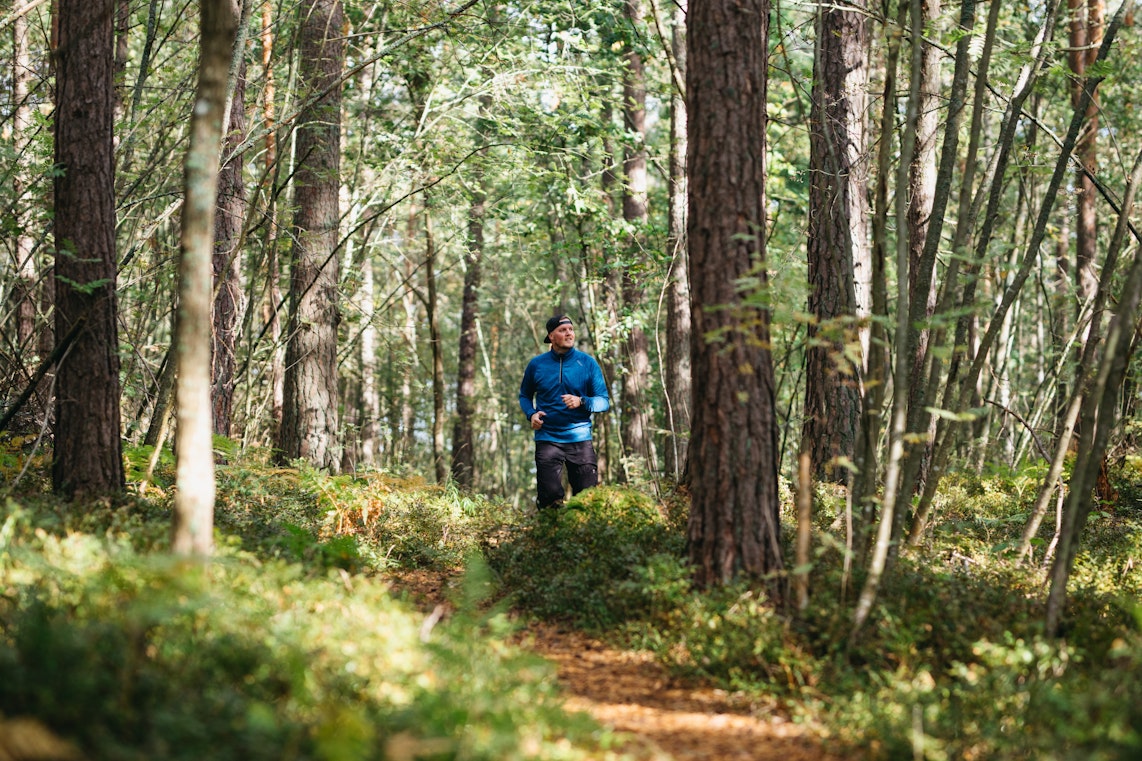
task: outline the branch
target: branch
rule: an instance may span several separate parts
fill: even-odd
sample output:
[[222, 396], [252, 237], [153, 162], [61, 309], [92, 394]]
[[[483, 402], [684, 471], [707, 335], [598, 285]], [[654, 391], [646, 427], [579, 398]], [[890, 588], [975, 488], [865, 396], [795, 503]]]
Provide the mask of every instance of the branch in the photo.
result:
[[68, 350], [86, 324], [86, 316], [81, 316], [62, 340], [57, 343], [51, 354], [40, 365], [33, 376], [30, 383], [0, 420], [0, 432], [4, 431], [16, 414], [30, 398], [39, 384], [50, 370]]

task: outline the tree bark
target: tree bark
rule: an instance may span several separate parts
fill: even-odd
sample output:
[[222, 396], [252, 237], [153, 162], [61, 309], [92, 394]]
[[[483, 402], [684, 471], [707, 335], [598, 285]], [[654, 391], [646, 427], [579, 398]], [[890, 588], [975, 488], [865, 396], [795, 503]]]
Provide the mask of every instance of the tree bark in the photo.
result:
[[[667, 238], [667, 251], [672, 261], [667, 294], [667, 323], [665, 389], [666, 393], [668, 441], [665, 450], [666, 472], [679, 483], [686, 477], [691, 417], [692, 387], [691, 355], [692, 325], [690, 298], [689, 263], [686, 238], [687, 184], [686, 172], [687, 150], [687, 110], [685, 94], [676, 84], [671, 95], [671, 135], [669, 165], [670, 207]], [[671, 22], [672, 31], [671, 44], [676, 70], [675, 81], [684, 87], [687, 66], [685, 29], [686, 1], [675, 4]]]
[[241, 246], [247, 206], [243, 176], [244, 160], [240, 147], [245, 137], [245, 65], [243, 61], [237, 76], [229, 110], [229, 122], [223, 148], [227, 155], [218, 178], [217, 210], [214, 221], [214, 248], [212, 258], [214, 289], [212, 317], [213, 324], [211, 353], [212, 427], [215, 434], [228, 437], [231, 432], [236, 360], [235, 351], [244, 306], [241, 279]]
[[807, 248], [810, 291], [808, 309], [816, 320], [809, 325], [806, 359], [806, 392], [803, 437], [809, 448], [812, 475], [819, 480], [846, 482], [849, 471], [838, 463], [855, 459], [861, 419], [860, 375], [863, 363], [857, 320], [856, 260], [867, 261], [867, 235], [867, 143], [868, 23], [864, 5], [821, 7], [818, 12], [814, 83], [810, 121], [810, 201]]
[[740, 574], [756, 578], [782, 569], [779, 529], [777, 425], [768, 311], [747, 303], [734, 284], [748, 273], [758, 273], [765, 288], [765, 136], [769, 7], [767, 0], [699, 0], [690, 6], [687, 53], [690, 140], [688, 241], [695, 336], [692, 358], [696, 382], [691, 449], [691, 506], [688, 531], [689, 555], [699, 585], [724, 584]]
[[[868, 572], [854, 614], [850, 640], [855, 640], [870, 614], [879, 591], [880, 583], [887, 570], [894, 523], [894, 512], [903, 456], [907, 417], [907, 399], [904, 393], [896, 393], [893, 398], [892, 415], [889, 431], [889, 448], [886, 464], [885, 486], [877, 532], [868, 565]], [[898, 234], [896, 248], [897, 270], [897, 317], [895, 337], [897, 347], [905, 346], [909, 323], [910, 294], [909, 281], [910, 257], [907, 222], [907, 200], [904, 194], [897, 192], [895, 210]], [[911, 79], [903, 132], [900, 140], [901, 156], [897, 172], [897, 189], [905, 186], [915, 144], [915, 128], [920, 97], [920, 47], [913, 44], [911, 59]], [[894, 388], [900, 391], [908, 388], [911, 360], [906, 351], [897, 350], [892, 377]], [[913, 0], [909, 5], [910, 26], [913, 30], [920, 29], [921, 0]]]
[[213, 420], [211, 401], [211, 316], [213, 263], [217, 233], [215, 226], [219, 186], [219, 150], [227, 95], [229, 67], [238, 20], [230, 0], [205, 0], [201, 3], [199, 80], [190, 127], [190, 142], [185, 163], [184, 193], [179, 264], [179, 303], [175, 337], [177, 368], [176, 490], [172, 530], [172, 549], [176, 554], [206, 556], [212, 552], [215, 481], [212, 439]]
[[657, 470], [657, 457], [651, 433], [650, 403], [647, 397], [650, 375], [650, 364], [648, 338], [639, 315], [644, 308], [645, 291], [642, 272], [645, 268], [646, 226], [648, 219], [646, 128], [646, 92], [645, 69], [637, 35], [643, 24], [642, 0], [626, 0], [626, 17], [632, 33], [627, 45], [623, 83], [623, 120], [628, 139], [624, 145], [623, 172], [625, 179], [622, 196], [623, 218], [630, 232], [621, 280], [622, 298], [625, 313], [630, 317], [630, 328], [623, 342], [625, 371], [623, 378], [621, 435], [626, 462], [652, 479]]
[[[905, 351], [912, 359], [907, 431], [918, 439], [906, 451], [906, 460], [894, 514], [896, 521], [894, 537], [902, 533], [916, 485], [925, 480], [936, 432], [936, 418], [927, 410], [935, 404], [940, 367], [929, 354], [929, 330], [927, 323], [936, 311], [936, 288], [935, 269], [947, 206], [951, 197], [953, 171], [958, 165], [959, 132], [965, 106], [970, 63], [971, 31], [975, 23], [975, 0], [962, 0], [959, 23], [962, 36], [957, 43], [954, 74], [938, 171], [933, 173], [933, 188], [927, 212], [929, 219], [913, 221], [914, 211], [909, 207], [910, 234], [923, 234], [920, 244], [910, 238], [911, 260], [919, 274], [911, 278], [910, 317]], [[926, 44], [921, 59], [921, 67], [936, 67], [936, 73], [926, 71], [921, 90], [921, 108], [934, 108], [932, 100], [938, 93], [924, 92], [924, 88], [939, 87], [938, 67], [928, 59], [932, 47]], [[960, 192], [963, 198], [969, 197], [974, 172], [969, 170], [964, 173], [965, 189]], [[949, 268], [950, 277], [945, 291], [950, 292], [958, 272], [958, 262]], [[916, 183], [916, 161], [914, 157], [910, 175]], [[925, 141], [917, 136], [917, 151], [924, 147]]]
[[1116, 422], [1117, 396], [1125, 375], [1130, 345], [1137, 329], [1136, 316], [1142, 291], [1142, 248], [1137, 252], [1119, 300], [1119, 310], [1109, 328], [1095, 382], [1083, 405], [1082, 434], [1071, 479], [1069, 497], [1051, 574], [1051, 586], [1047, 601], [1046, 631], [1049, 636], [1057, 636], [1060, 630], [1066, 597], [1066, 589], [1077, 552], [1081, 532], [1092, 508], [1092, 493], [1105, 452], [1110, 433]]
[[474, 452], [474, 418], [476, 410], [476, 356], [478, 335], [476, 330], [479, 310], [479, 294], [484, 246], [484, 224], [486, 196], [484, 173], [478, 158], [469, 203], [468, 230], [468, 246], [462, 298], [458, 355], [456, 405], [456, 418], [453, 430], [451, 469], [452, 479], [462, 488], [471, 489], [474, 482], [475, 467]]
[[340, 463], [338, 438], [337, 330], [340, 319], [337, 300], [339, 262], [337, 256], [339, 209], [341, 94], [339, 82], [344, 59], [343, 12], [340, 0], [306, 0], [302, 7], [301, 45], [299, 80], [307, 99], [299, 115], [296, 143], [295, 202], [297, 206], [290, 286], [291, 303], [284, 384], [284, 411], [278, 445], [281, 460], [304, 459], [316, 467], [337, 471]]
[[67, 497], [76, 498], [119, 492], [124, 484], [120, 434], [118, 330], [117, 320], [113, 132], [113, 6], [110, 0], [58, 0], [59, 33], [56, 60], [55, 162], [58, 169], [54, 181], [56, 305], [55, 335], [66, 336], [76, 321], [85, 320], [85, 327], [59, 366], [56, 381], [55, 447], [52, 474], [54, 491]]
[[32, 111], [29, 100], [34, 72], [29, 44], [29, 27], [27, 14], [18, 9], [12, 25], [13, 45], [13, 120], [12, 131], [18, 168], [14, 176], [15, 245], [16, 278], [9, 298], [16, 315], [16, 344], [25, 352], [30, 348], [35, 334], [37, 298], [36, 294], [37, 272], [35, 257], [35, 239], [33, 229], [29, 191], [33, 184], [33, 168], [30, 154], [32, 142]]
[[436, 483], [444, 484], [448, 477], [448, 464], [445, 454], [445, 424], [443, 347], [440, 334], [439, 305], [436, 266], [437, 251], [432, 218], [432, 208], [426, 192], [424, 209], [426, 254], [425, 263], [425, 270], [427, 297], [426, 302], [426, 315], [428, 324], [432, 363], [432, 390], [433, 408], [432, 431], [432, 457]]

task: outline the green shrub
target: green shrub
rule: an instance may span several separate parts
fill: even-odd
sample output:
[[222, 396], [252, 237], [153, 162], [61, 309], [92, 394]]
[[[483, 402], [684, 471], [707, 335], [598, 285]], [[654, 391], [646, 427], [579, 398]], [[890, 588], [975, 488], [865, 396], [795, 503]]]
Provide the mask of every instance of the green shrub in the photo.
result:
[[614, 487], [597, 487], [574, 496], [561, 511], [544, 511], [493, 536], [485, 550], [491, 566], [499, 575], [501, 583], [517, 604], [544, 618], [569, 619], [590, 627], [605, 627], [644, 613], [651, 601], [639, 585], [629, 583], [653, 555], [682, 553], [683, 535], [670, 527], [654, 502], [640, 493]]

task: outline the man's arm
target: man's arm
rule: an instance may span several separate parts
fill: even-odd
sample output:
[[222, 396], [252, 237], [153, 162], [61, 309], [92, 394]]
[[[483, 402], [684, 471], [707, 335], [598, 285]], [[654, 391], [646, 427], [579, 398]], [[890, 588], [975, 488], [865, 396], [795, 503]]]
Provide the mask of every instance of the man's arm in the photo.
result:
[[599, 364], [592, 356], [590, 362], [590, 375], [588, 385], [589, 395], [582, 395], [583, 406], [589, 413], [603, 412], [608, 410], [610, 405], [606, 383]]
[[529, 420], [537, 411], [533, 403], [535, 391], [534, 363], [529, 362], [524, 374], [521, 384], [519, 394], [519, 401], [520, 407], [525, 417]]

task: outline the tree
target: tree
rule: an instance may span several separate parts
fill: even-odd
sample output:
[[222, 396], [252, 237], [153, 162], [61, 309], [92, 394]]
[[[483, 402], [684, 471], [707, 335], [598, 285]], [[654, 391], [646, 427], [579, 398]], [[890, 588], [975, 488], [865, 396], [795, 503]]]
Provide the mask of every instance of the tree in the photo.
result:
[[818, 11], [813, 97], [810, 119], [810, 201], [807, 243], [809, 286], [809, 312], [813, 315], [806, 358], [806, 396], [803, 434], [811, 457], [811, 471], [816, 478], [844, 482], [849, 471], [838, 465], [838, 458], [854, 461], [861, 416], [860, 373], [863, 361], [857, 321], [858, 305], [856, 262], [868, 263], [867, 214], [867, 144], [868, 22], [863, 4], [822, 6]]
[[[646, 87], [644, 62], [637, 36], [643, 23], [641, 0], [626, 0], [626, 17], [630, 35], [624, 57], [626, 65], [623, 77], [623, 127], [628, 140], [624, 141], [622, 203], [623, 219], [629, 231], [626, 242], [626, 264], [621, 271], [621, 294], [625, 311], [633, 317], [641, 308], [645, 300], [645, 290], [642, 284], [646, 241], [644, 230], [648, 220], [646, 126]], [[624, 457], [639, 461], [651, 475], [657, 470], [655, 449], [651, 435], [651, 419], [647, 396], [650, 376], [650, 361], [647, 335], [639, 320], [632, 319], [630, 329], [623, 341], [623, 349], [622, 434]]]
[[298, 117], [296, 149], [294, 241], [290, 282], [290, 311], [287, 344], [283, 418], [278, 440], [279, 456], [286, 460], [303, 458], [315, 466], [336, 471], [340, 464], [338, 445], [337, 331], [340, 318], [337, 295], [339, 263], [336, 254], [339, 214], [341, 95], [340, 78], [344, 60], [343, 12], [340, 0], [307, 0], [302, 5], [299, 77], [306, 101]]
[[671, 20], [671, 39], [669, 48], [672, 52], [674, 62], [671, 93], [671, 135], [669, 161], [669, 191], [670, 199], [667, 244], [667, 250], [672, 262], [668, 277], [665, 394], [668, 440], [665, 447], [666, 472], [677, 481], [682, 480], [686, 471], [691, 415], [692, 382], [691, 359], [692, 321], [690, 310], [690, 287], [685, 233], [687, 198], [686, 163], [687, 159], [687, 115], [685, 93], [686, 49], [685, 28], [686, 6], [685, 1], [675, 4]]
[[740, 279], [752, 276], [759, 280], [762, 297], [767, 279], [765, 267], [765, 135], [766, 123], [768, 0], [696, 0], [689, 7], [687, 90], [690, 134], [688, 243], [695, 341], [692, 354], [695, 383], [690, 463], [692, 493], [688, 532], [689, 554], [698, 584], [722, 584], [739, 575], [757, 577], [780, 570], [777, 427], [768, 310], [755, 298], [749, 298], [737, 287]]
[[211, 375], [213, 432], [228, 437], [231, 431], [233, 398], [235, 389], [236, 346], [243, 307], [240, 249], [247, 209], [245, 189], [242, 177], [244, 165], [241, 143], [245, 138], [245, 107], [246, 67], [242, 56], [231, 98], [225, 148], [227, 155], [218, 180], [218, 208], [214, 221], [214, 247], [212, 259], [214, 286], [212, 321]]
[[212, 284], [220, 143], [237, 20], [231, 0], [207, 0], [201, 4], [199, 81], [191, 123], [191, 132], [184, 173], [184, 195], [179, 272], [179, 302], [175, 340], [177, 367], [176, 491], [172, 532], [172, 549], [179, 554], [209, 555], [212, 550], [215, 483], [212, 440], [211, 375], [211, 328]]
[[58, 11], [58, 45], [56, 51], [55, 179], [54, 183], [55, 249], [55, 335], [66, 336], [78, 322], [84, 325], [59, 366], [56, 378], [55, 448], [52, 473], [54, 491], [72, 498], [118, 492], [124, 484], [120, 428], [120, 391], [117, 318], [114, 178], [113, 163], [113, 15], [109, 4], [75, 0], [60, 0]]

